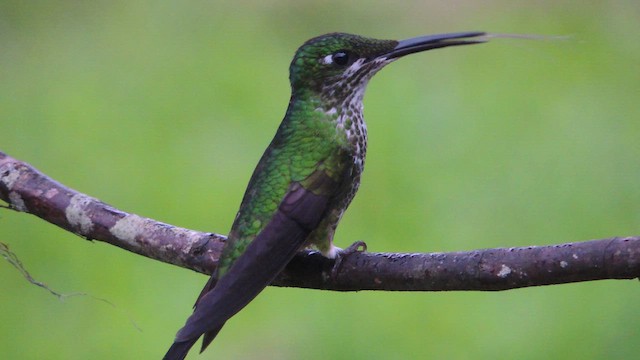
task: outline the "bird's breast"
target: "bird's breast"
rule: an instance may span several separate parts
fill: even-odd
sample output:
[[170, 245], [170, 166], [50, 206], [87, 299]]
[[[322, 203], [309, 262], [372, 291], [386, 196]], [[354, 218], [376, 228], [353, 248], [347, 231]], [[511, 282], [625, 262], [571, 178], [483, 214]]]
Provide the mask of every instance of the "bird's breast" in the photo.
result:
[[338, 116], [338, 127], [342, 129], [346, 135], [347, 143], [350, 149], [357, 172], [362, 172], [366, 155], [367, 141], [367, 131], [362, 112], [361, 107], [349, 106]]

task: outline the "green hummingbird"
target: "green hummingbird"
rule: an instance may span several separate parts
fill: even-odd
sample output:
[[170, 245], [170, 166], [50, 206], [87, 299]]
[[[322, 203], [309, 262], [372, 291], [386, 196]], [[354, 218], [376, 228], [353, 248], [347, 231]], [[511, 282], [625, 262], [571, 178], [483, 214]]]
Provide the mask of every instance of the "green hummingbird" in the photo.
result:
[[290, 66], [291, 97], [284, 119], [253, 173], [215, 271], [197, 299], [194, 311], [176, 337], [164, 360], [184, 359], [195, 342], [203, 335], [202, 351], [209, 345], [227, 321], [269, 285], [301, 248], [313, 246], [328, 258], [336, 258], [357, 250], [360, 243], [356, 243], [344, 251], [333, 245], [333, 236], [339, 222], [358, 189], [364, 166], [367, 142], [367, 131], [363, 116], [363, 97], [367, 83], [384, 66], [405, 55], [443, 47], [481, 43], [486, 41], [484, 32], [465, 32], [423, 36], [400, 41], [373, 39], [345, 33], [332, 33], [310, 39], [297, 50]]

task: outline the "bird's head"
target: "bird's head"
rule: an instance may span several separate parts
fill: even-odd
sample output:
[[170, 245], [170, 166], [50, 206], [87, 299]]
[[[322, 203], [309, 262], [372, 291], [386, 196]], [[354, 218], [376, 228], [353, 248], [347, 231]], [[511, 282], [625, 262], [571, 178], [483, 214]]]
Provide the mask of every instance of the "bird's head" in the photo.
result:
[[324, 35], [308, 40], [297, 51], [290, 66], [290, 80], [293, 94], [310, 91], [324, 98], [344, 99], [357, 94], [361, 97], [370, 78], [385, 65], [405, 55], [448, 46], [474, 44], [486, 41], [481, 37], [486, 34], [482, 32], [466, 32], [423, 36], [400, 41], [394, 40], [381, 40], [343, 33], [333, 33]]

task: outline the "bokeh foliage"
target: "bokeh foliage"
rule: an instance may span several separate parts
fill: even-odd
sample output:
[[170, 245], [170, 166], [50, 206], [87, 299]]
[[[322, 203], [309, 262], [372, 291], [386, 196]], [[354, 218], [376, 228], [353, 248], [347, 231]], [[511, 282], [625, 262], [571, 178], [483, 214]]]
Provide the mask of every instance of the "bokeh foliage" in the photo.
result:
[[[241, 1], [225, 3], [202, 1], [173, 2], [133, 1], [5, 1], [0, 1], [0, 149], [33, 165], [59, 181], [120, 208], [180, 226], [223, 233], [229, 229], [250, 173], [281, 119], [288, 100], [287, 66], [296, 47], [309, 37], [334, 30], [385, 38], [402, 38], [429, 33], [472, 30], [571, 36], [567, 39], [533, 40], [496, 39], [489, 44], [440, 50], [403, 59], [374, 77], [364, 101], [371, 143], [362, 187], [338, 231], [337, 240], [343, 247], [360, 238], [374, 251], [445, 251], [557, 243], [639, 233], [640, 223], [640, 22], [640, 4], [636, 1], [598, 2], [548, 1], [364, 2]], [[603, 281], [493, 293], [350, 293], [270, 288], [228, 324], [211, 347], [201, 358], [324, 359], [419, 358], [448, 359], [631, 359], [640, 352], [639, 282], [635, 281]], [[187, 314], [206, 277], [100, 244], [91, 244], [30, 216], [2, 210], [0, 214], [0, 241], [10, 244], [35, 278], [64, 293], [83, 292], [111, 301], [115, 308], [90, 297], [74, 297], [61, 301], [25, 281], [8, 263], [0, 262], [0, 349], [6, 359], [67, 359], [160, 358]]]

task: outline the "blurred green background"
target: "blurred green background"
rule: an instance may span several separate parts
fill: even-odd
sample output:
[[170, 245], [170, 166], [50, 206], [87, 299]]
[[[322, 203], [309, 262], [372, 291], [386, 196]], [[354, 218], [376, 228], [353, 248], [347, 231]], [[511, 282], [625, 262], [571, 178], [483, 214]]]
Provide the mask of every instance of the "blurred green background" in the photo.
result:
[[[595, 2], [547, 1], [363, 2], [237, 1], [232, 3], [145, 1], [0, 1], [0, 150], [31, 164], [62, 183], [122, 209], [186, 228], [227, 233], [251, 172], [279, 124], [289, 99], [287, 67], [295, 49], [306, 39], [330, 31], [344, 31], [382, 38], [402, 38], [431, 33], [476, 30], [495, 32], [572, 36], [567, 40], [531, 40], [497, 39], [479, 46], [439, 50], [402, 59], [374, 77], [365, 98], [370, 144], [362, 187], [336, 234], [338, 246], [365, 239], [371, 251], [426, 252], [550, 244], [640, 233], [640, 219], [640, 4], [636, 1]], [[227, 325], [206, 353], [191, 359], [415, 359], [632, 359], [640, 353], [640, 284], [636, 281], [602, 281], [490, 293], [466, 292], [444, 293], [338, 292], [269, 288]], [[98, 243], [87, 242], [29, 215], [0, 210], [0, 241], [9, 244], [35, 278], [64, 293], [83, 292], [113, 302], [115, 308], [90, 297], [74, 297], [61, 301], [25, 281], [9, 264], [0, 260], [0, 347], [3, 359], [160, 359], [185, 319], [207, 277]]]

